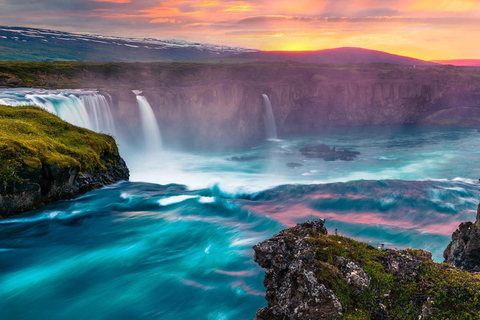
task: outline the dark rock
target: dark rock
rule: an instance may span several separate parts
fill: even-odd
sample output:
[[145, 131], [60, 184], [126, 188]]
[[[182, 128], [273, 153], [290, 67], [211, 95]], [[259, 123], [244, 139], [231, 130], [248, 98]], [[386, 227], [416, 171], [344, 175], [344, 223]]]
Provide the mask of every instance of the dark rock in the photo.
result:
[[236, 156], [229, 158], [228, 159], [228, 160], [238, 162], [244, 162], [258, 160], [266, 158], [266, 156], [262, 156], [258, 155], [256, 156], [248, 156], [240, 157]]
[[309, 144], [305, 146], [299, 151], [305, 154], [312, 153], [314, 154], [326, 152], [330, 152], [330, 147], [324, 144]]
[[101, 159], [106, 162], [115, 163], [104, 171], [99, 170], [94, 172], [80, 172], [78, 167], [74, 167], [62, 169], [54, 166], [44, 164], [41, 169], [32, 171], [26, 170], [20, 171], [18, 175], [23, 181], [19, 182], [13, 181], [0, 181], [0, 216], [4, 217], [18, 213], [34, 209], [47, 203], [63, 199], [69, 199], [74, 198], [84, 193], [121, 180], [129, 180], [129, 171], [124, 160], [120, 157], [105, 152], [101, 155]]
[[[423, 319], [427, 317], [442, 318], [457, 308], [456, 303], [444, 290], [455, 288], [462, 289], [467, 280], [475, 288], [480, 288], [480, 282], [472, 277], [458, 276], [458, 270], [443, 264], [437, 264], [432, 261], [432, 254], [424, 250], [407, 249], [403, 250], [379, 249], [337, 235], [329, 236], [322, 219], [314, 222], [310, 221], [282, 231], [273, 237], [254, 246], [255, 260], [261, 267], [266, 269], [264, 282], [268, 306], [257, 310], [256, 320], [283, 319], [340, 319], [344, 318], [373, 319]], [[467, 300], [460, 300], [466, 303], [477, 292], [471, 287]]]
[[323, 220], [317, 220], [316, 222], [308, 221], [294, 228], [281, 231], [279, 234], [254, 246], [255, 254], [255, 261], [262, 267], [267, 269], [264, 282], [266, 289], [266, 298], [268, 302], [268, 306], [257, 311], [256, 320], [279, 319], [336, 319], [342, 317], [342, 306], [339, 298], [323, 284], [319, 282], [310, 268], [315, 258], [315, 253], [310, 250], [310, 244], [306, 237], [310, 235], [327, 233]]
[[287, 167], [292, 168], [302, 167], [303, 165], [299, 163], [294, 163], [290, 162], [286, 164]]
[[456, 231], [452, 235], [452, 240], [445, 250], [444, 253], [444, 261], [466, 271], [473, 272], [480, 272], [480, 204], [477, 208], [477, 214], [475, 223], [469, 222], [461, 223]]
[[305, 146], [299, 151], [304, 155], [309, 158], [320, 158], [326, 161], [333, 161], [338, 160], [347, 161], [351, 161], [361, 153], [357, 151], [352, 151], [345, 149], [341, 150], [337, 150], [335, 147], [331, 148], [324, 144], [309, 144]]

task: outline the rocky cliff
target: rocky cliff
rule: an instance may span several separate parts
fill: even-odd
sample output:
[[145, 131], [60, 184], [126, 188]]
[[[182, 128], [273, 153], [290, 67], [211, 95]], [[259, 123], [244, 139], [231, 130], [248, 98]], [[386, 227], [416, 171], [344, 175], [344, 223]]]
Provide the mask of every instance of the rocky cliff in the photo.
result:
[[62, 199], [69, 199], [96, 188], [129, 178], [129, 172], [124, 161], [119, 155], [117, 147], [113, 138], [109, 136], [92, 132], [88, 130], [72, 126], [47, 112], [35, 107], [10, 107], [0, 106], [0, 217], [31, 210], [50, 202]]
[[444, 256], [445, 262], [453, 265], [463, 270], [471, 272], [480, 272], [480, 204], [479, 204], [475, 223], [469, 222], [461, 223], [456, 231], [452, 235], [452, 240], [444, 252]]
[[431, 258], [431, 253], [421, 250], [384, 250], [340, 236], [328, 234], [321, 219], [314, 222], [310, 221], [282, 231], [273, 237], [254, 246], [256, 262], [265, 269], [265, 280], [267, 307], [258, 310], [256, 320], [287, 319], [475, 319], [480, 318], [480, 280], [478, 276], [457, 269], [446, 264], [435, 264]]
[[103, 92], [112, 98], [116, 121], [129, 132], [127, 136], [135, 135], [139, 126], [139, 116], [135, 96], [130, 90], [143, 90], [154, 110], [166, 144], [202, 149], [237, 147], [256, 144], [265, 138], [263, 94], [267, 94], [271, 101], [279, 136], [315, 133], [332, 126], [390, 125], [397, 124], [470, 125], [480, 125], [480, 68], [443, 66], [421, 67], [380, 64], [341, 65], [343, 66], [285, 63], [211, 64], [160, 63], [123, 64], [119, 63], [25, 63], [1, 62], [0, 67], [0, 86], [42, 86], [52, 88], [103, 88]]

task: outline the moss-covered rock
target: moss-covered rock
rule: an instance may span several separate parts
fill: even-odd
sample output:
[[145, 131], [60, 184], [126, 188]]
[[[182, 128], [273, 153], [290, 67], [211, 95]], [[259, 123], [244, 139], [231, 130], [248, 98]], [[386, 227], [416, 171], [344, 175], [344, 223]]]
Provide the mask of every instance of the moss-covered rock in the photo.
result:
[[257, 311], [257, 319], [428, 319], [478, 319], [480, 315], [480, 279], [478, 275], [462, 271], [446, 264], [433, 263], [429, 251], [408, 249], [402, 250], [384, 250], [344, 237], [327, 234], [321, 219], [315, 222], [307, 222], [282, 231], [274, 237], [255, 246], [255, 261], [266, 269], [265, 283], [268, 306]]
[[35, 208], [48, 202], [66, 198], [71, 198], [95, 188], [124, 179], [128, 179], [129, 173], [124, 161], [120, 156], [114, 138], [108, 135], [100, 134], [68, 124], [57, 117], [37, 107], [16, 107], [0, 106], [0, 216], [6, 216]]

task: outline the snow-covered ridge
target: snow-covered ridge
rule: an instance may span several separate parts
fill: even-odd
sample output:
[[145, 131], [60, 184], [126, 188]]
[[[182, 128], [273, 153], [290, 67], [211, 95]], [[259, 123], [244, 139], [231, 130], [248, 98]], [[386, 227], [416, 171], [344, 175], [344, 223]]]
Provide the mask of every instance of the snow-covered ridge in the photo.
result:
[[70, 43], [74, 41], [83, 42], [92, 42], [134, 48], [142, 48], [151, 50], [168, 49], [193, 49], [201, 51], [208, 52], [215, 54], [231, 54], [249, 52], [255, 52], [256, 50], [234, 46], [225, 46], [212, 44], [198, 43], [181, 40], [163, 40], [151, 38], [136, 38], [109, 36], [90, 34], [78, 34], [53, 30], [32, 28], [16, 27], [0, 26], [0, 39], [8, 39], [16, 41], [26, 41], [40, 38], [43, 42], [50, 42], [67, 41]]

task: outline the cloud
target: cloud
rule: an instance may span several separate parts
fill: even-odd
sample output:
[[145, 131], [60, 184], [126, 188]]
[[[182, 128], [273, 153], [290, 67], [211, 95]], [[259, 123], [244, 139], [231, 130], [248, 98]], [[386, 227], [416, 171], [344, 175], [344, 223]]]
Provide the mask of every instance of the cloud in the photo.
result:
[[176, 38], [201, 42], [223, 43], [264, 49], [279, 50], [283, 48], [316, 49], [343, 46], [357, 46], [426, 58], [477, 58], [476, 54], [480, 51], [480, 45], [471, 39], [480, 38], [480, 0], [295, 0], [168, 0], [164, 1], [138, 0], [0, 0], [0, 20], [2, 24], [50, 28], [76, 32], [86, 32], [137, 37]]

